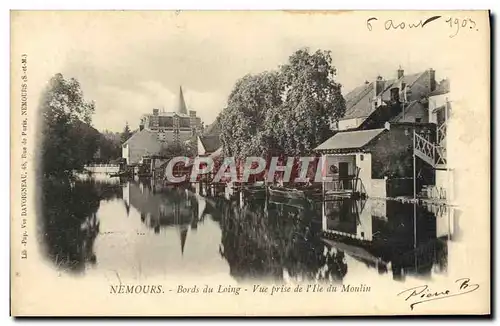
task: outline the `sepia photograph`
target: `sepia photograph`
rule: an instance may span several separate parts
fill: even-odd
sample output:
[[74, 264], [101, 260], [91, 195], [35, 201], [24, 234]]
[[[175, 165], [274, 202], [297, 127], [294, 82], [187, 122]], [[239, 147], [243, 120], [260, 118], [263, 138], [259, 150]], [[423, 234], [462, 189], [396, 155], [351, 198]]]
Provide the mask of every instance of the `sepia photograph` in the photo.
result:
[[271, 316], [490, 315], [490, 17], [487, 11], [11, 11], [11, 316]]

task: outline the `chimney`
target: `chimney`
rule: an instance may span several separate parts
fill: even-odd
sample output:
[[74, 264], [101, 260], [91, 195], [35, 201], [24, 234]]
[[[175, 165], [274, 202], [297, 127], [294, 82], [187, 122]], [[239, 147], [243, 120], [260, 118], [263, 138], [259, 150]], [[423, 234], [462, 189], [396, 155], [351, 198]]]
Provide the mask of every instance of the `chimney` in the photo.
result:
[[430, 90], [431, 92], [435, 90], [436, 88], [435, 70], [431, 68], [429, 70], [430, 86]]
[[375, 96], [378, 96], [384, 89], [385, 82], [381, 76], [378, 76], [374, 85]]
[[401, 65], [397, 71], [397, 79], [401, 79], [404, 75], [404, 71], [401, 67]]

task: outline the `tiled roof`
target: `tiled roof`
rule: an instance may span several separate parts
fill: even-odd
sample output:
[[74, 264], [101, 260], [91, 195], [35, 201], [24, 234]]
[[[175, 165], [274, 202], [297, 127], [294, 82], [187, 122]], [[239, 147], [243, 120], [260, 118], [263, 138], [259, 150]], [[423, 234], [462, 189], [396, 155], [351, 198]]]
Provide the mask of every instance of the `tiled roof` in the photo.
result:
[[431, 96], [441, 95], [450, 92], [450, 80], [448, 79], [443, 79], [438, 85], [434, 91], [429, 94]]
[[221, 147], [221, 143], [218, 135], [212, 135], [210, 136], [200, 136], [200, 139], [206, 151], [210, 153], [214, 152]]
[[383, 129], [375, 129], [354, 131], [344, 132], [340, 132], [336, 134], [314, 149], [316, 151], [327, 150], [350, 149], [359, 149], [363, 147], [380, 134], [387, 129], [381, 128]]
[[398, 89], [403, 81], [406, 85], [406, 87], [410, 87], [410, 90], [414, 85], [426, 72], [425, 71], [423, 72], [404, 76], [399, 79], [397, 79], [386, 81], [385, 88], [381, 96], [383, 101], [390, 101], [390, 89], [393, 87], [398, 87]]
[[[400, 121], [403, 117], [403, 111], [401, 111], [397, 116], [393, 117], [390, 121], [392, 122], [396, 122]], [[409, 112], [409, 110], [419, 101], [411, 101], [405, 108], [405, 112]]]
[[[373, 114], [372, 101], [375, 96], [374, 89], [374, 82], [367, 83], [354, 89], [345, 96], [346, 102], [346, 113], [342, 119], [349, 119], [367, 117]], [[383, 92], [380, 95], [383, 101], [390, 101], [390, 89], [393, 87], [401, 87], [399, 86], [403, 81], [407, 87], [413, 87], [416, 81], [418, 81], [420, 77], [427, 73], [425, 71], [417, 74], [406, 75], [398, 79], [385, 80]]]
[[371, 112], [371, 100], [374, 96], [374, 82], [365, 84], [356, 88], [350, 92], [345, 96], [346, 104], [346, 112], [343, 119], [345, 119], [370, 116], [369, 115]]
[[156, 140], [156, 134], [146, 129], [144, 129], [140, 131], [137, 131], [127, 140], [122, 144], [122, 146], [128, 143], [133, 139], [139, 136], [140, 135], [144, 134], [148, 134], [152, 137], [155, 137]]

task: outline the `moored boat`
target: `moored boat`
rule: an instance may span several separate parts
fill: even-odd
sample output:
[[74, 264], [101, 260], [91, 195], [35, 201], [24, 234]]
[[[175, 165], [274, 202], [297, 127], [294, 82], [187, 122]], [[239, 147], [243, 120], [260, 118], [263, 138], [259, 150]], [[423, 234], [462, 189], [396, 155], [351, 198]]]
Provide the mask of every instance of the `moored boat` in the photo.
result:
[[281, 186], [283, 187], [273, 186], [268, 186], [269, 195], [277, 197], [295, 199], [312, 199], [316, 197], [321, 196], [322, 192], [321, 191], [321, 186], [311, 185], [312, 186], [291, 187]]
[[241, 191], [242, 191], [244, 196], [254, 198], [265, 198], [266, 196], [266, 186], [263, 184], [253, 184], [251, 185], [244, 185], [241, 187]]

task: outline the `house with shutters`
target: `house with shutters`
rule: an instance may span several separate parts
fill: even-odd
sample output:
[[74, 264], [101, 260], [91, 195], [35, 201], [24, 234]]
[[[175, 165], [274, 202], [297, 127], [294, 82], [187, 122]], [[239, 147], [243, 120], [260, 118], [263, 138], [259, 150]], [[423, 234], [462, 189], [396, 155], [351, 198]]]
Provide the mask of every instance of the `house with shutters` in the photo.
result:
[[442, 126], [442, 100], [435, 97], [443, 95], [439, 89], [447, 83], [437, 83], [434, 70], [430, 69], [416, 74], [405, 75], [403, 69], [399, 68], [394, 79], [385, 79], [379, 76], [372, 82], [367, 82], [346, 94], [346, 112], [344, 117], [337, 122], [335, 135], [316, 147], [315, 151], [321, 154], [328, 175], [333, 177], [333, 181], [323, 183], [325, 193], [361, 193], [373, 197], [416, 196], [428, 187], [436, 184], [436, 171], [442, 168], [443, 142], [441, 138], [445, 135]]

